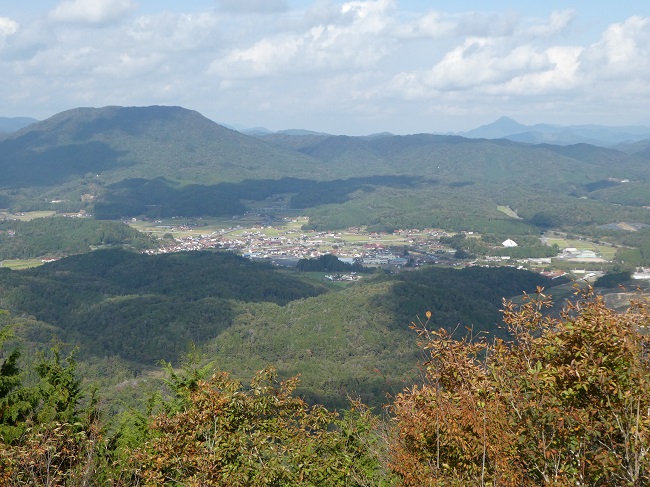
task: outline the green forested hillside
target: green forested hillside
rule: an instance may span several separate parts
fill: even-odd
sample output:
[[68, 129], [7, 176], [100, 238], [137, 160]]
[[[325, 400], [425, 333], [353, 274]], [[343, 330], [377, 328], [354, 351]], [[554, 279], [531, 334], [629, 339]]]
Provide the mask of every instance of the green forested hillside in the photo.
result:
[[[339, 412], [307, 401], [297, 395], [300, 377], [282, 379], [273, 367], [264, 367], [242, 382], [213, 363], [203, 366], [190, 356], [180, 370], [164, 364], [164, 392], [149, 396], [145, 408], [128, 410], [117, 416], [105, 416], [102, 400], [83, 383], [75, 354], [63, 355], [59, 346], [27, 364], [11, 340], [11, 329], [0, 327], [0, 484], [16, 486], [48, 485], [52, 486], [89, 485], [120, 487], [145, 485], [243, 486], [281, 485], [332, 487], [476, 485], [538, 486], [555, 485], [647, 485], [650, 479], [649, 442], [650, 374], [647, 327], [650, 322], [647, 306], [640, 305], [620, 314], [612, 310], [589, 288], [558, 318], [539, 319], [551, 302], [542, 292], [526, 297], [520, 305], [504, 302], [503, 321], [510, 334], [508, 340], [458, 340], [432, 323], [429, 311], [412, 326], [419, 339], [421, 377], [415, 385], [394, 388], [381, 417], [354, 397]], [[357, 371], [376, 364], [373, 351], [360, 364], [339, 349], [326, 350], [336, 360]], [[328, 362], [320, 382], [323, 388], [345, 388]], [[362, 328], [355, 323], [336, 329], [336, 333], [354, 341]], [[374, 369], [385, 387], [392, 383], [379, 367]], [[318, 330], [324, 349], [333, 337]], [[306, 343], [295, 339], [287, 357]], [[481, 285], [489, 285], [489, 278], [474, 274]], [[259, 309], [261, 315], [273, 317], [269, 307]], [[395, 347], [393, 343], [383, 349], [388, 355]], [[304, 371], [314, 365], [305, 360]], [[399, 354], [403, 362], [411, 357]], [[112, 394], [104, 388], [98, 394]]]
[[597, 190], [590, 194], [590, 197], [605, 201], [619, 205], [640, 206], [648, 206], [650, 190], [650, 182], [646, 181], [632, 182], [613, 185], [609, 187]]
[[[178, 107], [108, 107], [100, 109], [77, 109], [64, 112], [0, 140], [0, 203], [17, 210], [50, 209], [60, 211], [83, 207], [104, 220], [136, 215], [167, 216], [224, 215], [246, 211], [246, 200], [260, 200], [278, 192], [290, 195], [292, 208], [309, 208], [312, 228], [331, 228], [351, 225], [390, 229], [399, 226], [438, 226], [451, 229], [469, 229], [518, 234], [546, 228], [585, 228], [622, 219], [645, 223], [650, 217], [638, 207], [647, 205], [647, 157], [585, 144], [568, 146], [532, 145], [503, 140], [467, 139], [462, 137], [422, 134], [403, 136], [354, 137], [317, 135], [273, 135], [258, 139], [223, 128], [198, 114]], [[498, 204], [520, 210], [522, 221], [509, 218], [495, 211]]]
[[[325, 204], [309, 208], [304, 213], [309, 216], [308, 228], [320, 230], [365, 225], [371, 230], [386, 231], [401, 228], [422, 228], [437, 227], [455, 231], [468, 230], [486, 233], [517, 235], [533, 234], [549, 228], [558, 228], [576, 232], [593, 231], [597, 226], [609, 223], [625, 221], [650, 224], [650, 212], [638, 206], [615, 205], [602, 201], [557, 193], [542, 189], [536, 191], [520, 186], [506, 186], [481, 182], [444, 185], [431, 181], [422, 183], [410, 188], [390, 187], [380, 187], [366, 188], [351, 194], [348, 200], [337, 204]], [[509, 217], [497, 209], [498, 205], [507, 206], [513, 209], [520, 218]]]
[[244, 305], [231, 326], [208, 345], [209, 356], [215, 357], [219, 367], [245, 376], [268, 364], [273, 364], [282, 375], [302, 374], [300, 392], [313, 401], [333, 406], [344, 405], [347, 394], [360, 395], [365, 402], [376, 406], [385, 401], [385, 394], [394, 392], [417, 378], [419, 371], [411, 365], [420, 356], [409, 324], [429, 310], [433, 324], [447, 328], [460, 337], [470, 333], [502, 336], [503, 330], [499, 328], [502, 297], [517, 295], [524, 290], [533, 291], [536, 285], [550, 285], [550, 281], [536, 274], [509, 269], [470, 268], [462, 270], [431, 268], [422, 271], [383, 277], [316, 297], [290, 303], [282, 307], [268, 304]]
[[3, 170], [3, 187], [50, 187], [75, 179], [88, 184], [111, 183], [134, 177], [165, 177], [184, 182], [203, 182], [236, 181], [253, 177], [279, 177], [292, 173], [303, 175], [320, 173], [314, 161], [302, 154], [278, 149], [256, 139], [225, 128], [203, 117], [196, 112], [177, 107], [106, 107], [100, 109], [80, 108], [63, 112], [0, 140], [0, 165]]
[[327, 181], [320, 181], [290, 177], [278, 179], [266, 179], [246, 180], [235, 183], [221, 183], [213, 185], [197, 184], [181, 184], [164, 178], [148, 179], [139, 178], [125, 180], [108, 186], [103, 196], [97, 199], [93, 206], [94, 216], [99, 219], [117, 219], [124, 216], [144, 216], [152, 218], [168, 217], [181, 215], [186, 217], [231, 215], [243, 213], [248, 209], [242, 200], [261, 201], [275, 194], [291, 194], [289, 205], [293, 209], [303, 209], [331, 203], [341, 203], [350, 200], [354, 192], [361, 190], [371, 190], [376, 187], [395, 187], [400, 188], [413, 187], [422, 179], [413, 177], [397, 176], [371, 176]]
[[0, 306], [19, 316], [32, 317], [47, 325], [48, 332], [39, 331], [42, 325], [34, 323], [23, 330], [34, 341], [55, 332], [65, 343], [80, 345], [79, 356], [87, 360], [113, 356], [130, 364], [133, 370], [146, 369], [161, 360], [177, 362], [192, 342], [199, 344], [220, 367], [243, 376], [269, 364], [276, 366], [283, 377], [298, 373], [303, 375], [301, 394], [327, 404], [343, 404], [347, 394], [359, 394], [374, 405], [381, 404], [385, 393], [416, 378], [414, 337], [409, 328], [411, 321], [429, 309], [436, 323], [465, 334], [465, 326], [474, 326], [474, 332], [499, 333], [501, 298], [549, 285], [551, 281], [536, 274], [512, 269], [471, 268], [460, 270], [432, 268], [393, 276], [380, 275], [344, 289], [331, 290], [303, 281], [297, 273], [278, 272], [269, 266], [257, 264], [228, 253], [197, 252], [148, 256], [117, 250], [99, 250], [24, 271], [0, 270]]
[[234, 301], [268, 301], [282, 304], [291, 300], [318, 294], [323, 289], [277, 273], [268, 266], [257, 264], [228, 253], [187, 253], [147, 256], [119, 250], [106, 250], [72, 257], [23, 272], [3, 271], [0, 275], [0, 306], [16, 312], [26, 313], [61, 329], [61, 340], [80, 344], [83, 355], [115, 355], [138, 363], [151, 365], [162, 359], [174, 360], [186, 351], [191, 341], [203, 342], [213, 337], [232, 323]]
[[[630, 234], [619, 235], [618, 238], [628, 247], [619, 249], [616, 256], [618, 261], [625, 263], [629, 266], [650, 266], [650, 227], [646, 227]], [[614, 232], [619, 234], [622, 232]], [[610, 234], [613, 232], [606, 232]]]
[[328, 166], [339, 170], [371, 172], [375, 174], [403, 174], [437, 178], [447, 182], [458, 181], [489, 181], [510, 182], [516, 179], [521, 185], [553, 188], [560, 184], [566, 187], [584, 184], [609, 177], [633, 179], [648, 177], [644, 159], [617, 151], [583, 144], [574, 146], [530, 145], [503, 140], [467, 139], [462, 137], [419, 134], [406, 136], [360, 137], [332, 136], [300, 150], [313, 157], [327, 162]]
[[495, 195], [490, 193], [483, 185], [471, 183], [459, 186], [425, 182], [414, 188], [399, 188], [379, 187], [362, 190], [352, 194], [350, 200], [337, 204], [327, 204], [308, 209], [305, 213], [310, 217], [307, 228], [319, 230], [344, 228], [363, 225], [374, 231], [389, 231], [401, 228], [443, 228], [455, 231], [462, 230], [470, 230], [491, 233], [502, 233], [515, 235], [537, 233], [539, 229], [523, 220], [517, 220], [498, 211]]
[[41, 257], [57, 257], [86, 252], [96, 247], [121, 245], [136, 249], [144, 249], [155, 245], [154, 239], [120, 222], [101, 222], [85, 218], [57, 218], [39, 218], [29, 221], [7, 220], [0, 220], [0, 260], [11, 259], [25, 259]]

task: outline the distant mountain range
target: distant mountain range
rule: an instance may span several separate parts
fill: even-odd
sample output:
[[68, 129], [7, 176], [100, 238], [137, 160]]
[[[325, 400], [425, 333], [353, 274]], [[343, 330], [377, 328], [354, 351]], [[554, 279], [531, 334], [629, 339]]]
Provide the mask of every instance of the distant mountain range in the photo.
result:
[[607, 147], [636, 142], [643, 140], [650, 139], [650, 127], [640, 126], [619, 126], [581, 125], [565, 126], [545, 124], [525, 125], [507, 117], [502, 117], [494, 122], [465, 132], [456, 133], [462, 137], [475, 138], [498, 139], [502, 138], [518, 142], [534, 144], [545, 143], [559, 145], [567, 145], [584, 143]]
[[0, 133], [7, 133], [14, 132], [23, 128], [38, 121], [39, 120], [29, 117], [0, 117]]
[[[541, 225], [562, 225], [562, 217], [594, 225], [612, 222], [618, 213], [623, 221], [650, 223], [647, 211], [638, 216], [639, 207], [649, 205], [648, 147], [643, 140], [625, 146], [625, 151], [584, 143], [570, 145], [523, 142], [498, 138], [504, 133], [526, 127], [506, 118], [461, 136], [426, 134], [400, 136], [384, 133], [361, 137], [337, 136], [302, 130], [293, 130], [249, 136], [213, 122], [197, 112], [179, 107], [113, 107], [72, 109], [0, 137], [0, 206], [20, 210], [47, 209], [77, 211], [80, 206], [92, 213], [103, 204], [105, 219], [144, 214], [167, 204], [167, 210], [155, 213], [189, 216], [237, 214], [245, 209], [245, 200], [261, 200], [274, 194], [291, 195], [293, 208], [310, 208], [316, 222], [319, 210], [323, 226], [385, 225], [452, 226], [479, 228], [482, 221], [498, 222], [511, 218], [496, 210], [497, 206], [508, 206]], [[543, 206], [548, 214], [534, 218]], [[404, 221], [405, 211], [413, 217]], [[632, 205], [630, 212], [620, 205]]]
[[[439, 135], [456, 135], [468, 138], [505, 139], [530, 144], [541, 144], [570, 145], [584, 143], [604, 147], [614, 147], [634, 153], [640, 141], [642, 150], [650, 146], [650, 127], [644, 126], [624, 126], [578, 125], [566, 126], [551, 124], [544, 124], [526, 125], [504, 116], [493, 122], [464, 132], [435, 133]], [[309, 135], [326, 136], [331, 134], [299, 129], [272, 131], [264, 127], [244, 128], [239, 127], [235, 129], [250, 136], [263, 137], [286, 135], [302, 136]], [[366, 137], [379, 137], [394, 136], [390, 132], [377, 133]]]
[[[631, 153], [647, 150], [650, 145], [650, 127], [644, 126], [617, 126], [591, 125], [577, 125], [565, 126], [553, 124], [540, 124], [528, 125], [522, 124], [511, 118], [504, 116], [493, 122], [464, 132], [446, 133], [437, 135], [457, 135], [468, 138], [504, 139], [531, 144], [541, 144], [568, 145], [584, 143], [605, 147], [615, 147]], [[289, 129], [273, 131], [261, 126], [248, 128], [221, 123], [220, 126], [248, 135], [256, 137], [281, 136], [329, 136], [332, 134], [302, 129]], [[0, 117], [0, 133], [10, 133], [15, 132], [39, 121], [30, 117]], [[388, 131], [367, 136], [373, 138], [389, 137], [394, 135]]]

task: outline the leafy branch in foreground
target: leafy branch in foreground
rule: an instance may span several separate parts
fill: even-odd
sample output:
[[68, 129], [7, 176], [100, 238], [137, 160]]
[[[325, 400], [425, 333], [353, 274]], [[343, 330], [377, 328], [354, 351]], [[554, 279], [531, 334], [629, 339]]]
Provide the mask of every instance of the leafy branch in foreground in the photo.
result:
[[11, 388], [3, 392], [0, 415], [0, 485], [25, 486], [29, 485], [66, 486], [87, 485], [98, 469], [98, 447], [101, 437], [101, 429], [98, 419], [96, 404], [92, 399], [87, 409], [83, 410], [78, 406], [82, 398], [81, 381], [76, 375], [74, 352], [62, 360], [59, 350], [55, 345], [51, 357], [43, 357], [36, 367], [40, 381], [32, 387], [23, 385], [15, 351], [11, 352], [2, 364], [0, 374], [3, 380], [9, 377]]
[[353, 421], [348, 417], [341, 420], [336, 413], [329, 412], [321, 406], [310, 407], [300, 398], [292, 396], [299, 379], [293, 378], [277, 384], [274, 369], [265, 369], [255, 375], [247, 389], [224, 373], [216, 374], [206, 381], [199, 380], [185, 394], [185, 408], [160, 412], [152, 421], [153, 437], [133, 453], [134, 468], [144, 485], [229, 486], [303, 485], [308, 486], [369, 485], [364, 481], [377, 476], [380, 468], [377, 459], [368, 454], [360, 435], [367, 435], [374, 419], [365, 409], [360, 410]]
[[578, 302], [569, 304], [558, 319], [546, 316], [542, 310], [552, 304], [539, 288], [520, 308], [506, 302], [503, 318], [512, 336], [511, 340], [453, 340], [445, 330], [432, 331], [426, 322], [413, 324], [429, 357], [425, 367], [426, 382], [398, 394], [393, 407], [396, 432], [391, 447], [391, 466], [406, 486], [471, 485], [534, 486], [541, 485], [573, 486], [646, 485], [650, 482], [650, 364], [647, 328], [650, 324], [650, 314], [644, 303], [637, 303], [622, 315], [606, 308], [601, 298], [588, 289]]

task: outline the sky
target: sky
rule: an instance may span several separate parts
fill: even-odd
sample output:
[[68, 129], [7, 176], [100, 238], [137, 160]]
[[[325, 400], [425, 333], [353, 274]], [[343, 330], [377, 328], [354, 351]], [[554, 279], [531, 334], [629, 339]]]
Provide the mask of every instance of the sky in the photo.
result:
[[650, 125], [650, 3], [646, 0], [596, 0], [531, 2], [496, 0], [457, 0], [453, 2], [408, 0], [4, 0], [0, 1], [0, 116], [30, 116], [40, 120], [75, 107], [174, 105], [196, 110], [212, 120], [240, 128], [263, 127], [273, 130], [298, 128], [337, 134], [360, 135], [382, 132], [399, 134], [465, 131], [507, 116], [523, 123], [630, 125]]

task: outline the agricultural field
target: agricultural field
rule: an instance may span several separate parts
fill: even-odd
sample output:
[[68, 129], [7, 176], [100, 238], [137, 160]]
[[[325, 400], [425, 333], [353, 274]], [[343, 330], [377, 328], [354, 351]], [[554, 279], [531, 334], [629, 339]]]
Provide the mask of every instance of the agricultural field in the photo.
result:
[[0, 220], [12, 220], [29, 221], [38, 218], [42, 218], [52, 216], [57, 212], [54, 211], [36, 211], [26, 212], [12, 213], [5, 209], [3, 210], [0, 209]]
[[560, 249], [573, 248], [580, 250], [591, 250], [602, 256], [603, 259], [608, 260], [612, 260], [616, 253], [616, 247], [609, 245], [596, 244], [596, 243], [584, 240], [580, 240], [561, 238], [552, 237], [547, 239], [548, 245], [552, 245], [557, 244]]
[[41, 259], [26, 259], [22, 260], [18, 259], [8, 260], [0, 261], [0, 267], [9, 268], [15, 270], [19, 270], [31, 268], [39, 266], [43, 263]]

